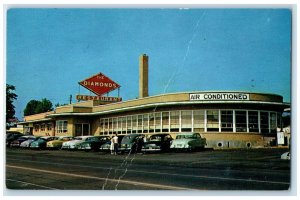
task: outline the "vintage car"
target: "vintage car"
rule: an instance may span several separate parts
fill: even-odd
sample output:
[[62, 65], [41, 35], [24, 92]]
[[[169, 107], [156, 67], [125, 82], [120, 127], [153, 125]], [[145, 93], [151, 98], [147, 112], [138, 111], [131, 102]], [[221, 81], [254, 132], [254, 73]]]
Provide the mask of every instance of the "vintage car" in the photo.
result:
[[143, 134], [131, 134], [124, 136], [121, 142], [121, 147], [120, 145], [119, 151], [122, 153], [126, 152], [135, 153], [140, 152], [144, 143], [144, 139], [145, 135]]
[[15, 140], [10, 143], [10, 147], [20, 147], [20, 144], [25, 141], [29, 139], [33, 139], [36, 137], [34, 136], [23, 136], [19, 137], [19, 138]]
[[[106, 144], [101, 145], [99, 150], [102, 151], [110, 151], [111, 144], [111, 140], [110, 140], [105, 143]], [[118, 136], [118, 140], [119, 148], [121, 147], [120, 144], [121, 146], [121, 142], [123, 138], [125, 135], [116, 135]]]
[[190, 151], [197, 150], [204, 149], [204, 148], [206, 144], [206, 139], [201, 137], [202, 136], [198, 133], [189, 132], [185, 133], [180, 133], [176, 135], [176, 139], [172, 141], [171, 146], [170, 148], [173, 150], [192, 150]]
[[10, 147], [11, 142], [18, 139], [19, 137], [23, 136], [23, 134], [19, 132], [15, 131], [7, 131], [6, 134], [6, 146], [9, 147]]
[[78, 148], [79, 144], [84, 142], [89, 138], [95, 137], [93, 136], [77, 136], [72, 139], [73, 140], [67, 141], [62, 143], [62, 145], [61, 149], [65, 149], [74, 150]]
[[21, 143], [20, 146], [22, 148], [29, 148], [31, 143], [39, 139], [41, 137], [39, 136], [34, 137], [36, 138], [31, 138]]
[[286, 152], [281, 155], [281, 159], [286, 160], [290, 160], [291, 159], [290, 156], [290, 152]]
[[100, 146], [104, 144], [109, 141], [111, 140], [110, 136], [93, 136], [95, 137], [88, 138], [83, 142], [78, 145], [78, 150], [82, 150], [89, 151], [93, 150], [94, 151], [99, 151]]
[[43, 136], [45, 137], [40, 137], [38, 140], [34, 141], [30, 144], [30, 148], [33, 149], [45, 149], [46, 147], [47, 142], [50, 141], [58, 139], [58, 137], [52, 136]]
[[170, 146], [173, 139], [170, 134], [164, 133], [166, 134], [154, 134], [150, 136], [147, 142], [145, 142], [141, 150], [143, 152], [166, 152], [170, 150]]
[[63, 142], [64, 142], [72, 140], [73, 137], [69, 136], [59, 136], [58, 139], [50, 141], [47, 142], [46, 147], [48, 149], [60, 149], [62, 146]]

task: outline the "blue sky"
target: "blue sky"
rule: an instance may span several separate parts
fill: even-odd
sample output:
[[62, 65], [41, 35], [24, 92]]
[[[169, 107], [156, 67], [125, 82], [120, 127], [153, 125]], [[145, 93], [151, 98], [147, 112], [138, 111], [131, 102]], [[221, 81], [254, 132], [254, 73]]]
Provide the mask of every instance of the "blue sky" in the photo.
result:
[[[155, 95], [176, 92], [218, 90], [275, 93], [283, 96], [285, 102], [290, 102], [291, 60], [291, 11], [286, 9], [48, 9], [26, 9], [11, 9], [7, 11], [7, 49], [6, 82], [15, 86], [18, 97], [14, 104], [16, 108], [16, 116], [22, 120], [24, 107], [32, 99], [40, 100], [47, 97], [53, 104], [59, 103], [63, 104], [68, 103], [72, 93], [74, 103], [76, 94], [91, 94], [88, 90], [79, 87], [78, 82], [100, 72], [106, 75], [121, 85], [120, 95], [124, 101], [138, 97], [138, 57], [145, 52], [149, 57], [149, 95]], [[109, 93], [112, 97], [117, 95], [117, 91]]]

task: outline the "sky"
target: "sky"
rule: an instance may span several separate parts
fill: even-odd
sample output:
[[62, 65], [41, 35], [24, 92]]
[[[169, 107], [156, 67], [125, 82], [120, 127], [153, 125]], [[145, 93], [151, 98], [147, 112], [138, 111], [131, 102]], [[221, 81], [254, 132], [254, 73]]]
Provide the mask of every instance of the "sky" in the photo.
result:
[[[18, 98], [14, 103], [16, 110], [16, 116], [21, 120], [27, 103], [32, 99], [39, 100], [46, 97], [54, 104], [69, 104], [69, 98], [72, 94], [72, 103], [76, 102], [75, 98], [77, 94], [93, 95], [86, 89], [79, 86], [79, 82], [100, 72], [121, 85], [120, 94], [124, 101], [138, 98], [139, 55], [146, 53], [149, 57], [149, 95], [157, 95], [167, 93], [197, 91], [240, 91], [270, 93], [282, 95], [285, 102], [290, 102], [291, 88], [291, 12], [287, 9], [144, 9], [86, 9], [12, 8], [7, 11], [6, 44], [6, 83], [15, 86]], [[118, 96], [117, 91], [113, 91], [109, 96]]]

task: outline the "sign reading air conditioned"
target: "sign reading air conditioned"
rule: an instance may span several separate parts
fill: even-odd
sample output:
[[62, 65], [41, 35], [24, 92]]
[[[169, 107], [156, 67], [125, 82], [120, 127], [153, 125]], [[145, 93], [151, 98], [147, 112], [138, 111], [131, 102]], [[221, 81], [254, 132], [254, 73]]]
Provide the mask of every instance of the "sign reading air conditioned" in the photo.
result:
[[197, 93], [195, 94], [190, 94], [190, 101], [224, 101], [228, 100], [239, 101], [246, 101], [250, 100], [249, 98], [249, 94], [243, 93]]

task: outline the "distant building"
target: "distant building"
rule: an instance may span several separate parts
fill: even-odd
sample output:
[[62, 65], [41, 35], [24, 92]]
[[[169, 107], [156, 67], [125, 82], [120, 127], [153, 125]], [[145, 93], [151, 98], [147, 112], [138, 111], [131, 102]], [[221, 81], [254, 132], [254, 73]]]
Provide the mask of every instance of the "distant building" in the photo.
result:
[[228, 91], [206, 91], [186, 92], [148, 96], [148, 56], [142, 55], [140, 59], [140, 98], [132, 100], [102, 105], [102, 102], [97, 100], [86, 101], [59, 107], [54, 111], [25, 117], [23, 123], [26, 132], [30, 132], [34, 135], [69, 135], [73, 136], [86, 135], [110, 135], [116, 133], [121, 134], [142, 133], [146, 134], [161, 133], [169, 133], [175, 137], [177, 133], [184, 132], [198, 132], [207, 139], [207, 148], [251, 148], [267, 146], [273, 144], [276, 139], [277, 128], [282, 128], [282, 114], [285, 109], [290, 107], [290, 103], [284, 103], [282, 96], [274, 94]]

